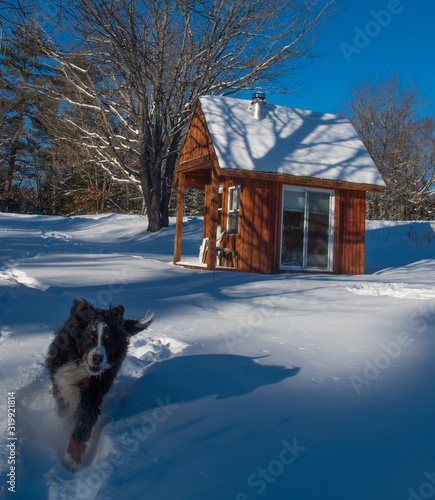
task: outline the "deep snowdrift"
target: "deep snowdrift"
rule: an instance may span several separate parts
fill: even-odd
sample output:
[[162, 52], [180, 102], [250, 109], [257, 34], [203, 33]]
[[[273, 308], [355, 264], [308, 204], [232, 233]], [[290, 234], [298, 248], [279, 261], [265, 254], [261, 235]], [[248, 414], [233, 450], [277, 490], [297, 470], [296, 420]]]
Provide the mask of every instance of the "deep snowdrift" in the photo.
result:
[[[0, 215], [0, 371], [1, 389], [0, 496], [23, 499], [52, 499], [243, 500], [260, 498], [274, 500], [370, 500], [435, 498], [435, 405], [432, 386], [435, 375], [435, 224], [369, 223], [367, 234], [367, 270], [372, 273], [364, 276], [294, 275], [265, 276], [188, 270], [172, 265], [174, 226], [153, 235], [145, 232], [146, 223], [142, 217], [115, 215], [70, 218], [9, 215]], [[151, 309], [156, 315], [151, 329], [134, 338], [120, 376], [103, 403], [103, 414], [95, 430], [83, 470], [72, 475], [59, 462], [68, 441], [69, 425], [56, 416], [44, 360], [54, 327], [66, 319], [74, 297], [83, 297], [101, 306], [123, 303], [127, 316], [136, 317]], [[192, 258], [199, 252], [202, 220], [186, 219], [183, 235], [183, 257]], [[15, 442], [8, 433], [7, 395], [12, 391], [15, 404]], [[11, 468], [15, 459], [15, 493], [8, 492]]]

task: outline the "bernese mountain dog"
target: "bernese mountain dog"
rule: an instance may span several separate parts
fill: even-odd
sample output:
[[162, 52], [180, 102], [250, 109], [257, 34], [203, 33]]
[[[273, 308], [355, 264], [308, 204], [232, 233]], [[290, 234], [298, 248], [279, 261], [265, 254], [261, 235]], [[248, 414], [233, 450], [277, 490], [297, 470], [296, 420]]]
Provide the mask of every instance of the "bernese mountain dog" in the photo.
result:
[[78, 470], [95, 424], [100, 413], [100, 406], [104, 396], [112, 385], [127, 353], [130, 337], [147, 328], [152, 323], [153, 315], [149, 315], [137, 320], [124, 318], [124, 307], [121, 305], [104, 310], [82, 299], [75, 300], [67, 320], [55, 333], [55, 337], [49, 348], [46, 362], [53, 386], [53, 394], [58, 406], [59, 415], [63, 417], [74, 416], [74, 425], [67, 450], [64, 458], [66, 467], [72, 471]]

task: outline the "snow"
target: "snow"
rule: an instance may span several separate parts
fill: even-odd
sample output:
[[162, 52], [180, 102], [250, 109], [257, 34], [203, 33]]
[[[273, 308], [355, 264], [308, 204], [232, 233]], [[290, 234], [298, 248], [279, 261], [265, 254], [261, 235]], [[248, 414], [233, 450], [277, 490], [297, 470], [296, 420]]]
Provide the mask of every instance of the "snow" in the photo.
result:
[[220, 96], [205, 96], [200, 98], [201, 106], [218, 160], [221, 169], [238, 169], [262, 172], [268, 172], [337, 181], [380, 186], [386, 186], [377, 168], [350, 122], [335, 115], [273, 105], [265, 104], [266, 117], [262, 120], [257, 120], [249, 113], [250, 101]]
[[[0, 439], [1, 498], [61, 500], [65, 499], [236, 500], [258, 499], [279, 500], [370, 500], [431, 498], [435, 489], [435, 435], [433, 431], [435, 408], [432, 385], [435, 375], [435, 223], [399, 223], [371, 222], [367, 224], [367, 275], [360, 276], [289, 274], [271, 276], [187, 269], [172, 265], [175, 222], [155, 235], [146, 232], [147, 222], [141, 216], [111, 215], [67, 218], [0, 214]], [[124, 304], [127, 317], [138, 317], [150, 310], [156, 315], [150, 329], [134, 337], [119, 377], [103, 402], [101, 418], [94, 430], [83, 468], [73, 475], [61, 465], [71, 426], [57, 417], [44, 360], [55, 327], [66, 319], [75, 297], [83, 297], [101, 306]], [[185, 218], [182, 259], [195, 259], [202, 237], [202, 219]], [[7, 433], [7, 392], [15, 392], [16, 426], [15, 457]], [[8, 492], [9, 457], [16, 458], [16, 493]]]

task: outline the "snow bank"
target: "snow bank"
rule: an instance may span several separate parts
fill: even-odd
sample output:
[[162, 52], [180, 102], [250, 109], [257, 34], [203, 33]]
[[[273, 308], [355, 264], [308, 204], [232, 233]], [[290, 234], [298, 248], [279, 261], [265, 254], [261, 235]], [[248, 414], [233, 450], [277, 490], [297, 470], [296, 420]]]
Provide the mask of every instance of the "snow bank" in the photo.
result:
[[345, 288], [351, 292], [359, 295], [380, 296], [384, 295], [398, 298], [415, 299], [420, 300], [435, 299], [435, 287], [425, 288], [418, 288], [402, 283], [364, 283]]
[[435, 256], [435, 222], [428, 221], [416, 222], [367, 221], [366, 226], [366, 272], [370, 273], [391, 267], [402, 267], [426, 259], [433, 259]]

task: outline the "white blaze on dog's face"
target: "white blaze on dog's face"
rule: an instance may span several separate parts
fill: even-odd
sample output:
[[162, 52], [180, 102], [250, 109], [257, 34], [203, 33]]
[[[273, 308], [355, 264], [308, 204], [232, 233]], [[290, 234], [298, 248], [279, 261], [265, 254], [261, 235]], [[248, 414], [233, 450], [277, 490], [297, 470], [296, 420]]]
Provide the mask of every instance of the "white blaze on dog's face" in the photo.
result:
[[92, 375], [99, 375], [110, 366], [107, 361], [107, 348], [109, 347], [111, 331], [108, 325], [103, 322], [99, 322], [92, 328], [88, 338], [88, 343], [91, 348], [88, 353], [86, 360], [88, 373]]

